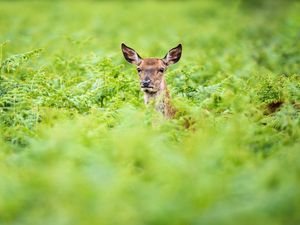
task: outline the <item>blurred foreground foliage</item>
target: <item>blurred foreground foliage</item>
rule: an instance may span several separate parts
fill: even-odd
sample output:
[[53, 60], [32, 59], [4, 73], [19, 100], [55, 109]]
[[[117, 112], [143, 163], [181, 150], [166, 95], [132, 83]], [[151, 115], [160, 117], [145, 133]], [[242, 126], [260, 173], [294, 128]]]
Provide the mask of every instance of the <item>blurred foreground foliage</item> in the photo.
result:
[[[300, 5], [295, 1], [267, 1], [263, 4], [259, 1], [166, 1], [145, 2], [49, 1], [0, 1], [0, 71], [0, 224], [57, 224], [179, 224], [300, 224], [300, 118], [300, 84], [299, 80], [300, 46]], [[166, 76], [174, 103], [179, 110], [174, 120], [165, 120], [150, 108], [144, 106], [135, 69], [124, 61], [120, 51], [120, 42], [125, 42], [136, 49], [142, 56], [162, 56], [179, 42], [183, 43], [183, 56], [181, 61], [169, 69]]]

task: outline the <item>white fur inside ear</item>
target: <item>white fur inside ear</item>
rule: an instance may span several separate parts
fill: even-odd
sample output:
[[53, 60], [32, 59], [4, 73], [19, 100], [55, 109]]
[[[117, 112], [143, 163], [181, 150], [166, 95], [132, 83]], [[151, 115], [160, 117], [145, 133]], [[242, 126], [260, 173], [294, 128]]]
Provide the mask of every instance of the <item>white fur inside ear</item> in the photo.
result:
[[122, 50], [125, 58], [129, 63], [136, 64], [136, 65], [140, 64], [141, 60], [140, 56], [135, 52], [136, 51], [130, 48], [125, 45], [122, 44]]
[[137, 63], [135, 64], [140, 64], [141, 60], [136, 52], [133, 53], [135, 53], [134, 56], [134, 61]]
[[[177, 62], [179, 60], [177, 55], [171, 52], [169, 52], [165, 58], [165, 60], [168, 65], [173, 64]], [[180, 56], [179, 57], [180, 59]]]
[[172, 61], [171, 60], [170, 52], [169, 52], [166, 57], [166, 61], [168, 62]]
[[173, 64], [179, 61], [180, 57], [181, 59], [182, 47], [180, 43], [178, 46], [170, 50], [164, 58], [163, 60], [165, 61], [167, 65]]

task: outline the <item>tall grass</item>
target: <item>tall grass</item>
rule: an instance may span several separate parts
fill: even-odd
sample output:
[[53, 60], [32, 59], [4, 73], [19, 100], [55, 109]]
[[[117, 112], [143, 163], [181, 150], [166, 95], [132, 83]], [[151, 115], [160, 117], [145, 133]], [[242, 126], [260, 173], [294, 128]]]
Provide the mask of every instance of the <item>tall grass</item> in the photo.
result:
[[[73, 224], [234, 224], [300, 224], [300, 136], [300, 90], [299, 73], [300, 65], [299, 18], [300, 4], [295, 1], [287, 2], [207, 1], [148, 1], [142, 2], [70, 1], [0, 1], [0, 8], [0, 57], [0, 160], [0, 224]], [[183, 46], [182, 60], [168, 70], [166, 77], [173, 101], [178, 110], [175, 120], [166, 120], [151, 108], [144, 105], [135, 69], [122, 58], [120, 47], [122, 41], [133, 47], [143, 56], [163, 57], [170, 48], [181, 42]]]

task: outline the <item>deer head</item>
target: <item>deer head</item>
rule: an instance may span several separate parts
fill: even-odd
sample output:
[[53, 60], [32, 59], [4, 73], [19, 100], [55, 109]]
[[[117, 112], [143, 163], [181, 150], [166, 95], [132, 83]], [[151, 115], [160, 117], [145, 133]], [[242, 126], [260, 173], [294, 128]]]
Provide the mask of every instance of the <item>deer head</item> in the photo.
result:
[[124, 56], [127, 61], [132, 64], [136, 65], [139, 76], [141, 89], [146, 93], [154, 94], [162, 90], [165, 84], [164, 79], [164, 74], [168, 66], [175, 63], [179, 61], [182, 51], [182, 45], [180, 44], [176, 47], [171, 49], [165, 56], [165, 57], [161, 59], [157, 58], [147, 58], [143, 59], [135, 50], [129, 47], [122, 43], [121, 47]]
[[[143, 58], [133, 49], [129, 47], [122, 43], [121, 47], [124, 56], [127, 61], [132, 64], [136, 65], [139, 76], [140, 82], [140, 86], [144, 94], [144, 100], [147, 105], [152, 98], [155, 102], [155, 108], [159, 111], [163, 113], [167, 118], [172, 118], [175, 114], [176, 110], [171, 105], [166, 83], [164, 78], [164, 74], [168, 66], [178, 62], [181, 56], [182, 50], [182, 45], [180, 44], [176, 47], [171, 49], [162, 59], [158, 58]], [[157, 97], [162, 96], [159, 98]]]

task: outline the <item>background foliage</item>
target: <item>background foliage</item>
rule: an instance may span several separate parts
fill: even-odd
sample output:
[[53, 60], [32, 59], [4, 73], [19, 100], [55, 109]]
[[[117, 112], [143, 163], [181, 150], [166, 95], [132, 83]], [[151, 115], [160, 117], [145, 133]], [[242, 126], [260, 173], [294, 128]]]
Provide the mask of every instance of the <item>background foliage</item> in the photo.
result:
[[[299, 63], [300, 37], [300, 4], [296, 1], [129, 1], [0, 1], [0, 69], [0, 224], [73, 224], [219, 224], [300, 224], [300, 121], [299, 117], [300, 103]], [[125, 62], [120, 50], [121, 41], [137, 50], [141, 56], [154, 56], [163, 57], [168, 50], [181, 42], [183, 46], [183, 56], [180, 62], [169, 69], [166, 78], [178, 113], [174, 120], [165, 120], [150, 108], [144, 106], [135, 68]]]

